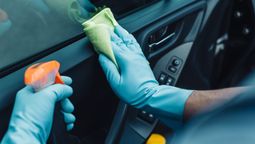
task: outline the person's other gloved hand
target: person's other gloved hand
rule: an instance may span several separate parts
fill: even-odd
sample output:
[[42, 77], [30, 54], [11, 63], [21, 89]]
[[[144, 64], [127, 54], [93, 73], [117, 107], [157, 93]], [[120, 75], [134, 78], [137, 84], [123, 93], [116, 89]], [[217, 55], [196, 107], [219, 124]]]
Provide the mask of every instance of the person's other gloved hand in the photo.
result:
[[114, 54], [117, 62], [119, 66], [119, 72], [118, 70], [112, 61], [111, 62], [108, 58], [101, 54], [99, 57], [99, 61], [114, 92], [125, 102], [137, 108], [141, 108], [158, 116], [163, 121], [167, 120], [167, 123], [173, 128], [179, 127], [182, 121], [185, 103], [189, 96], [191, 95], [192, 91], [164, 85], [160, 86], [155, 78], [148, 61], [146, 59], [139, 45], [133, 36], [125, 30], [118, 25], [115, 29], [115, 33], [111, 33], [111, 41]]
[[48, 87], [34, 94], [33, 88], [28, 86], [22, 89], [17, 93], [15, 103], [10, 122], [9, 127], [1, 143], [4, 144], [24, 143], [39, 144], [45, 144], [49, 136], [51, 129], [53, 121], [54, 109], [57, 101], [61, 101], [62, 111], [64, 115], [64, 119], [67, 125], [68, 130], [72, 129], [74, 124], [75, 118], [72, 114], [74, 107], [71, 102], [67, 98], [72, 95], [73, 91], [71, 87], [67, 85], [72, 83], [72, 79], [68, 77], [62, 77], [62, 78], [66, 85], [56, 84]]

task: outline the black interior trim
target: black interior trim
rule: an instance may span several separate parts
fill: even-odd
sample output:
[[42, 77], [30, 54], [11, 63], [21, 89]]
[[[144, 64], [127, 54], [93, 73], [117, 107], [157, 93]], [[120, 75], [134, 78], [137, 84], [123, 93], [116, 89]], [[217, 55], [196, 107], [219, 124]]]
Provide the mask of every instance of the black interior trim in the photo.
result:
[[128, 105], [120, 101], [116, 112], [114, 118], [109, 132], [105, 141], [105, 144], [112, 144], [116, 143], [117, 138], [119, 137], [116, 137], [120, 135], [119, 131], [120, 131], [124, 122], [125, 122], [126, 114], [127, 109]]

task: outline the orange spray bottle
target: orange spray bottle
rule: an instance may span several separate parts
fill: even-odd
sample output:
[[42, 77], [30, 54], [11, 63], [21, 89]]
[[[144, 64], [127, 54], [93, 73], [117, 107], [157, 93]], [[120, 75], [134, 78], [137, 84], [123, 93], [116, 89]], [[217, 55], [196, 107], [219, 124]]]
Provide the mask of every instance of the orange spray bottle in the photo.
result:
[[55, 61], [50, 61], [48, 62], [35, 64], [31, 66], [27, 69], [25, 73], [24, 80], [25, 84], [30, 86], [33, 87], [33, 88], [35, 92], [39, 91], [44, 88], [53, 84], [59, 83], [60, 84], [64, 84], [63, 80], [62, 80], [59, 72], [60, 64], [59, 62]]

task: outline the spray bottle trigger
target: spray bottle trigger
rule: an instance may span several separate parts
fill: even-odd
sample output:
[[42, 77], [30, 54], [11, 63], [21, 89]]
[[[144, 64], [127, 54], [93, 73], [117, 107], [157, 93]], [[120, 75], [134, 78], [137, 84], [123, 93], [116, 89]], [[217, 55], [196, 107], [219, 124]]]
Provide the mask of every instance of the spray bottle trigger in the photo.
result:
[[64, 82], [61, 77], [60, 73], [59, 72], [56, 74], [55, 83], [58, 84], [64, 84]]

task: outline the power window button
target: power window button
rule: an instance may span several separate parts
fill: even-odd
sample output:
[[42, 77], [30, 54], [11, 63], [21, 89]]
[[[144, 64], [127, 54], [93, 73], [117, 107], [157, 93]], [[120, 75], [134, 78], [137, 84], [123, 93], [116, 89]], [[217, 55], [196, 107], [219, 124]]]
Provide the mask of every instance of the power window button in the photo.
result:
[[145, 111], [141, 111], [138, 113], [138, 117], [143, 120], [147, 122], [152, 123], [155, 121], [155, 118], [153, 114], [148, 113]]
[[174, 59], [172, 63], [173, 66], [179, 66], [181, 63], [182, 62], [178, 59]]
[[174, 83], [174, 79], [172, 77], [168, 77], [167, 82], [166, 80], [166, 85], [172, 85]]
[[160, 84], [165, 83], [166, 79], [167, 79], [167, 75], [163, 73], [161, 73], [159, 78], [159, 82]]
[[175, 73], [177, 72], [177, 68], [173, 66], [169, 66], [168, 69], [170, 72]]

